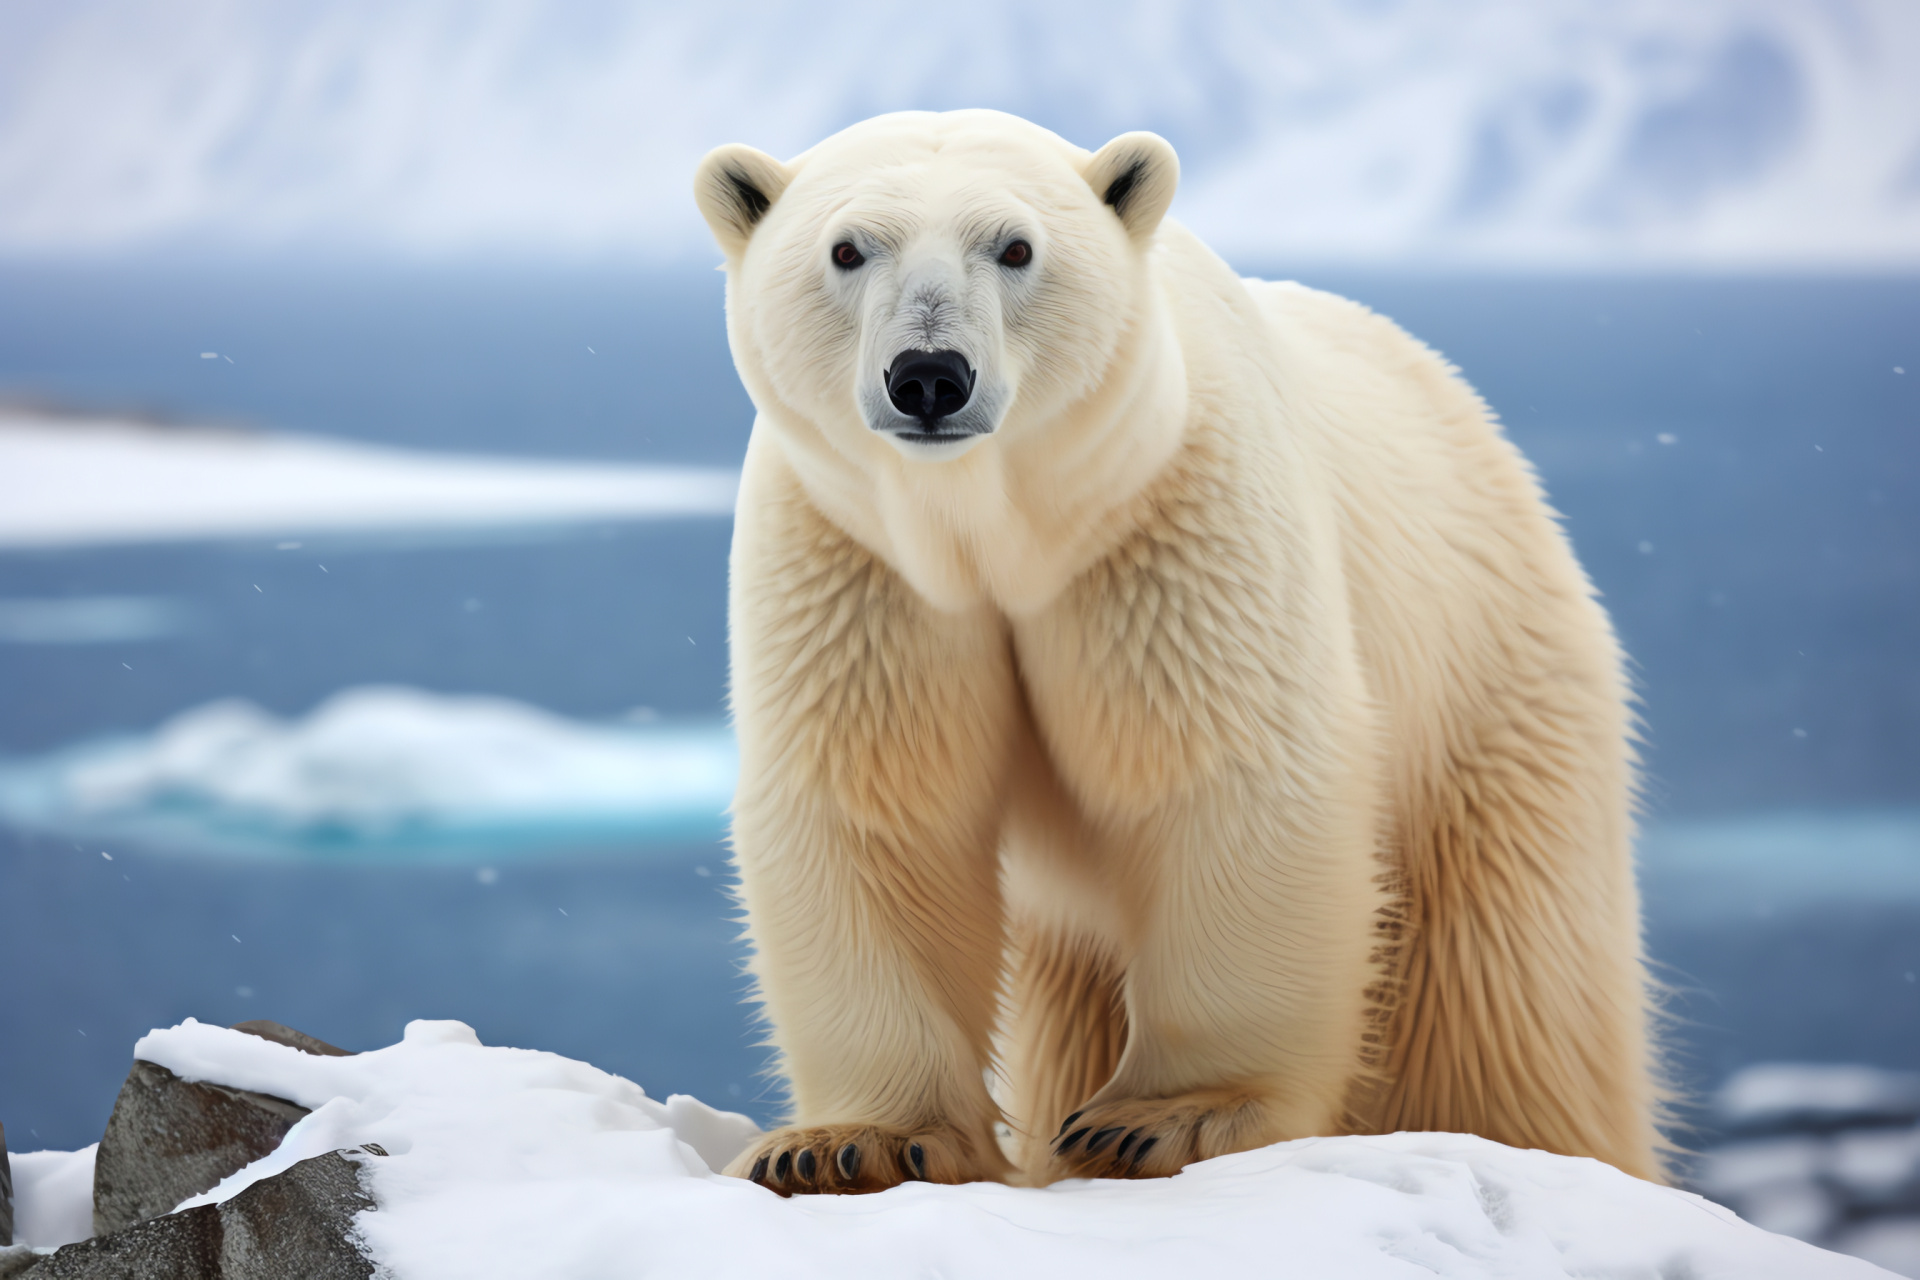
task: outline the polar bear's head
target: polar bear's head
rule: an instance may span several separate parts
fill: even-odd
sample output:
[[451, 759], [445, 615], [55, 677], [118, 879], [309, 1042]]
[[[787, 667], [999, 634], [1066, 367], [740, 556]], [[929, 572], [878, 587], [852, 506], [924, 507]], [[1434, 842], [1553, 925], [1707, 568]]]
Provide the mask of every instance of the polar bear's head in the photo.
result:
[[741, 144], [718, 148], [703, 161], [696, 179], [697, 200], [728, 261], [730, 337], [743, 378], [763, 414], [811, 424], [843, 453], [873, 448], [881, 440], [913, 460], [956, 458], [991, 437], [1013, 438], [1036, 431], [1104, 386], [1140, 313], [1145, 253], [1177, 187], [1178, 161], [1168, 143], [1151, 133], [1128, 133], [1091, 154], [1030, 123], [993, 111], [886, 115], [849, 128], [787, 164]]

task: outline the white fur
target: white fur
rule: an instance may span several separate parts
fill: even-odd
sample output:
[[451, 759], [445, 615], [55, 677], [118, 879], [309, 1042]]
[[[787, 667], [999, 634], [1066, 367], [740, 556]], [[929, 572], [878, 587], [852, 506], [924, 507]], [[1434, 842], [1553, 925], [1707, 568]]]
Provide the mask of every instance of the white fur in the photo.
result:
[[[1091, 155], [1026, 122], [989, 112], [879, 117], [785, 164], [738, 146], [710, 155], [695, 189], [729, 261], [728, 324], [737, 365], [760, 413], [746, 459], [733, 560], [733, 693], [743, 760], [734, 834], [762, 995], [793, 1086], [798, 1121], [741, 1158], [859, 1143], [880, 1150], [842, 1190], [897, 1181], [907, 1149], [940, 1151], [942, 1177], [999, 1176], [982, 1069], [1002, 1059], [1025, 1172], [1169, 1173], [1187, 1159], [1339, 1128], [1454, 1127], [1658, 1172], [1630, 839], [1629, 721], [1613, 637], [1524, 466], [1468, 389], [1431, 353], [1361, 307], [1296, 287], [1244, 282], [1164, 213], [1178, 175], [1171, 147], [1151, 135], [1128, 134]], [[978, 370], [969, 438], [929, 445], [897, 437], [880, 376], [900, 351], [948, 349]], [[1156, 1141], [1146, 1161], [1046, 1147], [1067, 1110]], [[1015, 237], [1034, 248], [1023, 269], [998, 261]], [[832, 262], [841, 242], [865, 256], [852, 272]]]

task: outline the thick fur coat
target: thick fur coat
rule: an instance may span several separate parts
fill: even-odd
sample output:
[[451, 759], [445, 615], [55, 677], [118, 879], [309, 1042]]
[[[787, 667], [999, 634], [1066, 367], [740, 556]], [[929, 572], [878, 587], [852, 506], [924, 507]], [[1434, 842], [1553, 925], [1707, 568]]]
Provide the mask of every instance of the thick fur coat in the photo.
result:
[[1166, 1175], [1190, 1161], [1311, 1134], [1442, 1128], [1585, 1157], [1658, 1178], [1657, 1101], [1630, 846], [1633, 774], [1627, 689], [1611, 628], [1527, 466], [1465, 383], [1433, 352], [1362, 306], [1296, 285], [1244, 280], [1165, 213], [1178, 179], [1173, 150], [1152, 134], [1127, 134], [1092, 155], [1012, 116], [965, 112], [880, 117], [785, 163], [739, 145], [709, 155], [695, 189], [727, 260], [729, 338], [758, 415], [743, 474], [731, 570], [732, 696], [742, 755], [733, 836], [759, 991], [792, 1093], [794, 1122], [754, 1144], [731, 1170], [782, 1191], [877, 1190], [906, 1179]]

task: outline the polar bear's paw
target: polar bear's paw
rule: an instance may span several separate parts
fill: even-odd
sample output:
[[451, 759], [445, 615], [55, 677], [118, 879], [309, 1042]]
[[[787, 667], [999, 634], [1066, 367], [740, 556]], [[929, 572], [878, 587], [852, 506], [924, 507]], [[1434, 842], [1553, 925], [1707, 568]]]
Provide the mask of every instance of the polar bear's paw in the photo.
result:
[[908, 1181], [956, 1183], [999, 1178], [999, 1168], [986, 1166], [971, 1153], [971, 1147], [956, 1130], [942, 1126], [908, 1129], [874, 1125], [847, 1124], [785, 1127], [766, 1134], [735, 1159], [726, 1170], [729, 1175], [748, 1179], [783, 1196], [814, 1193], [853, 1194], [879, 1192]]
[[1064, 1178], [1139, 1178], [1171, 1176], [1189, 1163], [1261, 1145], [1270, 1121], [1261, 1097], [1243, 1089], [1213, 1089], [1162, 1098], [1121, 1099], [1087, 1106], [1067, 1117], [1049, 1151], [1049, 1180]]

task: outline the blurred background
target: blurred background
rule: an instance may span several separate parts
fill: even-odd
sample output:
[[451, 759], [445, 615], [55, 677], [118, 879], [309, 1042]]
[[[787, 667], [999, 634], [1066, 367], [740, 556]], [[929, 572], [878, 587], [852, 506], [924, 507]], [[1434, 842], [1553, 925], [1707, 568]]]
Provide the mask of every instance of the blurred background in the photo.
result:
[[11, 0], [0, 12], [0, 1118], [16, 1151], [96, 1141], [139, 1033], [183, 1019], [273, 1018], [352, 1049], [390, 1044], [410, 1017], [462, 1018], [488, 1042], [549, 1049], [767, 1120], [779, 1111], [746, 1008], [720, 838], [734, 760], [724, 718], [725, 566], [734, 478], [752, 416], [726, 350], [717, 259], [688, 194], [691, 168], [711, 145], [741, 140], [786, 157], [877, 111], [989, 106], [1028, 116], [1086, 147], [1143, 127], [1174, 142], [1185, 173], [1174, 211], [1247, 274], [1298, 278], [1378, 307], [1461, 365], [1537, 465], [1636, 662], [1649, 777], [1641, 855], [1649, 949], [1669, 990], [1670, 1033], [1701, 1185], [1761, 1222], [1920, 1272], [1920, 800], [1920, 9], [1903, 0], [1210, 3], [734, 4]]

